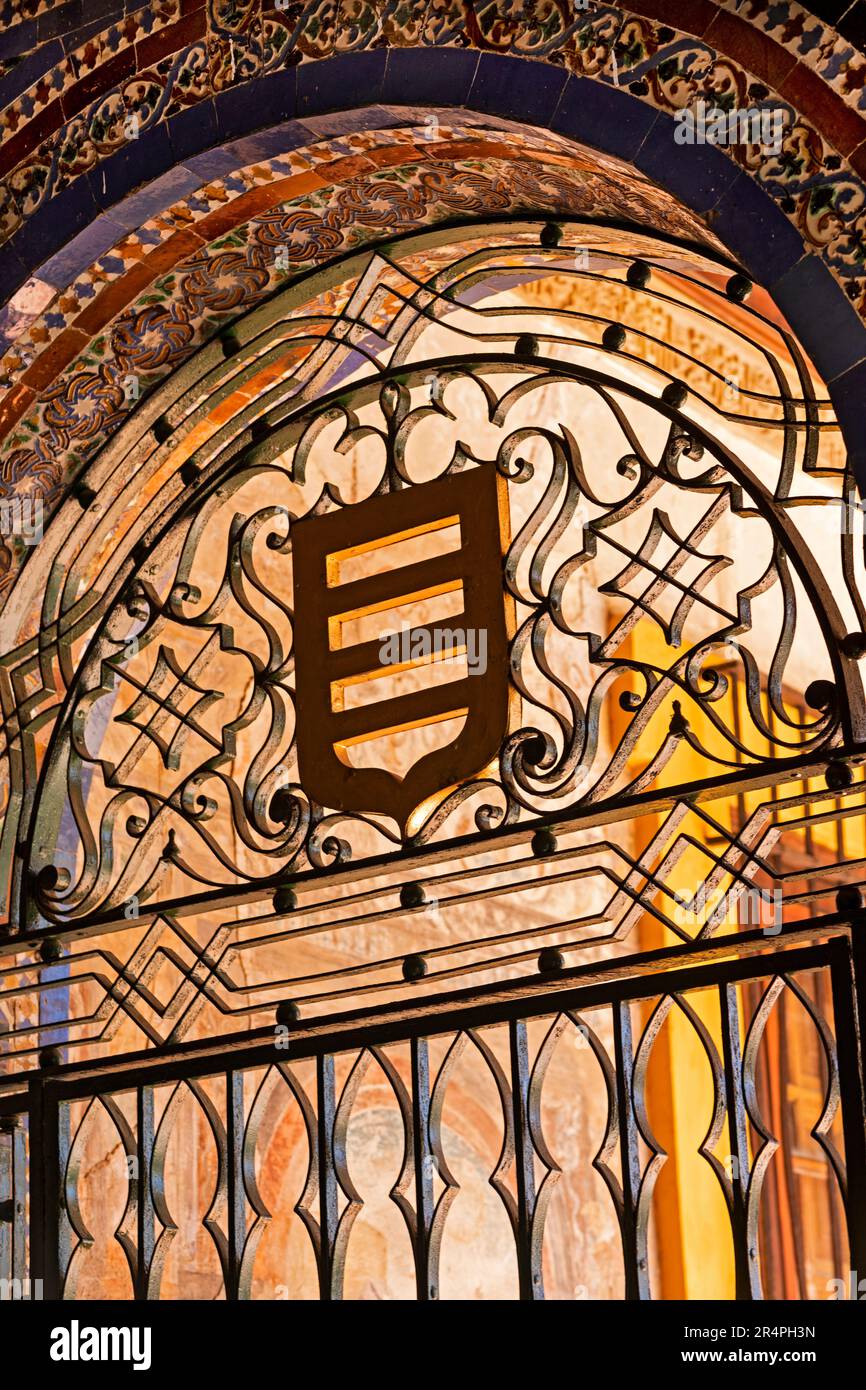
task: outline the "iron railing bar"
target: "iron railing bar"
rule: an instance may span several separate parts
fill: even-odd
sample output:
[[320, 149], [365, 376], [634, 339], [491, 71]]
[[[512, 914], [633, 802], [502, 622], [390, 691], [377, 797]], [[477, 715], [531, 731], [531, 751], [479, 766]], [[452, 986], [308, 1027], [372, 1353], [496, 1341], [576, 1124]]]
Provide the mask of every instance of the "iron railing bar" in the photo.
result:
[[46, 1300], [62, 1300], [71, 1252], [71, 1229], [65, 1201], [65, 1182], [70, 1143], [68, 1103], [61, 1098], [58, 1088], [50, 1082], [35, 1078], [30, 1084], [31, 1150], [30, 1176], [31, 1188], [31, 1262], [33, 1280]]
[[227, 1204], [226, 1218], [227, 1228], [227, 1272], [225, 1293], [227, 1301], [237, 1301], [239, 1294], [239, 1278], [246, 1234], [245, 1194], [242, 1174], [244, 1131], [244, 1073], [232, 1068], [226, 1072], [226, 1182]]
[[526, 1020], [512, 1018], [509, 1022], [509, 1042], [515, 1155], [514, 1160], [516, 1178], [517, 1210], [516, 1240], [520, 1299], [526, 1301], [541, 1301], [544, 1297], [540, 1251], [533, 1242], [533, 1231], [536, 1195], [533, 1149], [529, 1120], [529, 1089], [531, 1081]]
[[620, 1216], [625, 1282], [625, 1300], [630, 1301], [644, 1301], [650, 1298], [647, 1246], [646, 1218], [641, 1218], [640, 1203], [641, 1169], [638, 1126], [634, 1106], [633, 1075], [633, 1048], [630, 1004], [627, 999], [612, 1003], [616, 1069], [617, 1123], [619, 1132], [623, 1203]]
[[[401, 873], [458, 856], [498, 853], [502, 848], [526, 844], [541, 827], [562, 835], [621, 821], [624, 814], [634, 818], [662, 813], [676, 803], [712, 800], [822, 775], [828, 759], [809, 752], [801, 756], [752, 764], [741, 773], [728, 772], [664, 790], [649, 791], [602, 801], [579, 813], [572, 808], [519, 825], [487, 832], [482, 839], [476, 833], [439, 842], [434, 845], [375, 856], [325, 870], [307, 869], [290, 880], [295, 893], [303, 892], [308, 885], [337, 884], [347, 879], [358, 881], [388, 872]], [[185, 916], [217, 908], [231, 908], [271, 894], [280, 884], [276, 877], [269, 881], [240, 885], [229, 890], [213, 889], [149, 905], [144, 915], [149, 919], [164, 916]], [[111, 911], [86, 915], [72, 925], [59, 922], [12, 935], [4, 934], [5, 924], [0, 923], [0, 957], [20, 951], [30, 943], [41, 943], [48, 933], [62, 940], [82, 939], [99, 932], [129, 930], [129, 920]], [[833, 750], [834, 759], [858, 762], [866, 757], [866, 744], [851, 743], [846, 747]]]
[[846, 1178], [845, 1204], [851, 1267], [860, 1278], [866, 1270], [866, 1127], [866, 1087], [864, 1079], [862, 1020], [858, 1019], [857, 998], [857, 962], [847, 945], [833, 955], [830, 971], [839, 1078]]
[[719, 994], [728, 1132], [732, 1164], [730, 1213], [735, 1261], [736, 1296], [738, 1300], [761, 1299], [760, 1276], [757, 1261], [750, 1253], [748, 1234], [748, 1192], [750, 1169], [746, 1107], [743, 1088], [739, 1006], [736, 984], [727, 983], [719, 985]]
[[[455, 994], [294, 1023], [290, 1045], [293, 1058], [322, 1056], [323, 1052], [378, 1046], [419, 1036], [489, 1026], [520, 1017], [541, 1017], [564, 1010], [583, 1010], [619, 1002], [656, 997], [660, 993], [697, 991], [729, 982], [763, 978], [772, 973], [814, 970], [829, 963], [847, 944], [837, 940], [767, 953], [768, 937], [754, 932], [749, 946], [763, 954], [730, 958], [738, 943], [729, 937], [700, 952], [701, 963], [681, 965], [688, 948], [649, 953], [618, 962], [605, 962], [564, 973], [554, 981], [548, 976], [486, 986], [477, 991], [459, 991]], [[101, 1059], [60, 1067], [42, 1074], [67, 1100], [128, 1087], [130, 1075], [153, 1086], [174, 1079], [211, 1075], [229, 1065], [250, 1067], [274, 1062], [274, 1029], [268, 1028], [217, 1039], [180, 1044], [170, 1052], [152, 1050], [129, 1055], [125, 1060]]]
[[25, 1202], [28, 1160], [24, 1128], [19, 1122], [11, 1130], [11, 1196], [14, 1204], [11, 1234], [11, 1276], [23, 1283], [28, 1278], [27, 1263], [27, 1232]]
[[316, 1088], [317, 1092], [317, 1150], [319, 1201], [319, 1231], [318, 1266], [320, 1297], [322, 1301], [340, 1300], [341, 1296], [342, 1270], [337, 1268], [335, 1263], [338, 1211], [337, 1177], [334, 1156], [334, 1127], [336, 1114], [335, 1070], [334, 1057], [329, 1053], [320, 1053], [317, 1057]]
[[43, 1095], [45, 1086], [40, 1074], [34, 1074], [28, 1080], [27, 1103], [29, 1112], [30, 1166], [29, 1182], [30, 1188], [30, 1271], [32, 1280], [44, 1293], [47, 1273], [46, 1250], [46, 1236], [47, 1166], [43, 1157], [45, 1153], [45, 1141], [43, 1117]]
[[414, 1250], [417, 1299], [423, 1302], [438, 1300], [438, 1250], [431, 1239], [435, 1209], [433, 1186], [433, 1157], [430, 1136], [431, 1095], [429, 1052], [426, 1037], [412, 1037], [410, 1045], [410, 1058], [412, 1085], [412, 1132], [415, 1190], [415, 1211]]
[[155, 1137], [153, 1088], [141, 1084], [136, 1090], [136, 1149], [137, 1171], [135, 1175], [137, 1190], [137, 1207], [136, 1282], [134, 1296], [137, 1301], [147, 1301], [151, 1264], [155, 1247], [155, 1216], [151, 1177]]
[[26, 1158], [25, 1136], [20, 1116], [10, 1116], [0, 1126], [0, 1197], [8, 1206], [8, 1215], [4, 1212], [0, 1219], [0, 1280], [15, 1280], [18, 1288], [22, 1288], [28, 1276], [26, 1268], [26, 1226], [25, 1222]]

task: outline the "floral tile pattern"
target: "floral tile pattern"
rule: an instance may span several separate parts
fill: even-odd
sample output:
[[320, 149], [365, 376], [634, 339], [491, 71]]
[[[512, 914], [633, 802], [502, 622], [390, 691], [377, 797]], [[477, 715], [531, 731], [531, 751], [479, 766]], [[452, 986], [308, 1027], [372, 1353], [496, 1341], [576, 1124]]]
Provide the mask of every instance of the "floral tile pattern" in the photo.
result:
[[[324, 0], [292, 0], [280, 8], [263, 0], [210, 0], [207, 6], [182, 0], [156, 0], [117, 19], [41, 73], [0, 113], [0, 128], [6, 135], [0, 166], [0, 237], [10, 236], [45, 203], [135, 139], [199, 103], [232, 91], [252, 79], [332, 56], [380, 48], [430, 46], [468, 49], [544, 60], [576, 74], [623, 87], [660, 110], [674, 111], [703, 95], [730, 101], [744, 99], [752, 88], [764, 73], [783, 74], [785, 66], [762, 57], [762, 43], [788, 56], [798, 73], [793, 89], [811, 108], [821, 104], [823, 92], [850, 109], [855, 122], [843, 140], [850, 149], [866, 140], [864, 75], [866, 59], [849, 41], [797, 4], [747, 0], [720, 0], [713, 22], [705, 24], [706, 0], [676, 5], [679, 29], [613, 6], [594, 2], [588, 11], [575, 11], [562, 0], [532, 3], [488, 0]], [[808, 177], [828, 182], [825, 160], [851, 151], [823, 144], [800, 106], [811, 154]], [[763, 175], [763, 182], [782, 200], [808, 240], [810, 218], [788, 204], [799, 190], [778, 188], [778, 170]], [[836, 179], [835, 205], [851, 204], [851, 192]], [[10, 67], [9, 81], [40, 51], [39, 47]], [[799, 72], [812, 74], [818, 87], [810, 89]], [[714, 35], [725, 42], [728, 51], [713, 48]], [[93, 5], [93, 19], [111, 6]], [[837, 111], [832, 129], [843, 130]]]
[[[61, 8], [41, 0], [0, 0], [0, 240], [31, 274], [0, 317], [0, 429], [3, 488], [30, 477], [50, 499], [107, 439], [129, 409], [121, 377], [138, 373], [145, 390], [215, 332], [307, 265], [322, 262], [392, 227], [415, 227], [464, 211], [509, 211], [527, 204], [582, 211], [619, 202], [621, 215], [639, 222], [649, 207], [655, 223], [698, 239], [724, 210], [743, 178], [773, 198], [791, 244], [816, 252], [863, 319], [866, 309], [866, 58], [841, 20], [838, 30], [791, 0], [654, 0], [625, 9], [595, 0], [583, 11], [562, 0], [223, 0], [93, 0], [85, 28], [64, 32]], [[779, 153], [748, 145], [717, 153], [719, 169], [689, 204], [706, 219], [703, 224], [648, 183], [632, 207], [614, 159], [583, 160], [570, 137], [590, 137], [657, 176], [670, 147], [671, 116], [700, 99], [723, 108], [752, 105], [785, 112], [788, 127]], [[453, 108], [436, 117], [440, 145], [434, 153], [425, 134], [433, 91]], [[456, 117], [454, 103], [496, 115]], [[554, 129], [541, 137], [520, 126], [529, 120]], [[275, 265], [278, 245], [288, 245], [288, 266]], [[328, 114], [348, 103], [367, 108], [342, 115]], [[506, 142], [493, 132], [515, 118]], [[569, 129], [569, 102], [580, 117]], [[408, 93], [419, 109], [407, 116]]]
[[[128, 372], [140, 376], [143, 392], [232, 319], [305, 267], [361, 245], [384, 230], [421, 226], [447, 215], [507, 212], [533, 201], [578, 213], [651, 223], [679, 236], [708, 239], [700, 224], [651, 186], [625, 182], [610, 159], [600, 168], [589, 154], [568, 158], [554, 144], [526, 134], [519, 147], [511, 134], [506, 144], [496, 131], [441, 126], [435, 143], [416, 130], [351, 132], [342, 140], [320, 143], [207, 184], [104, 254], [30, 324], [0, 363], [9, 397], [21, 386], [35, 388], [32, 406], [7, 438], [4, 470], [18, 480], [34, 471], [58, 485], [92, 456], [130, 406], [122, 386]], [[227, 215], [233, 227], [208, 245], [204, 236]], [[299, 196], [286, 202], [286, 184], [301, 184]], [[245, 221], [252, 200], [264, 204], [257, 215]], [[157, 278], [160, 250], [171, 259]], [[286, 265], [280, 265], [279, 249], [286, 248]]]

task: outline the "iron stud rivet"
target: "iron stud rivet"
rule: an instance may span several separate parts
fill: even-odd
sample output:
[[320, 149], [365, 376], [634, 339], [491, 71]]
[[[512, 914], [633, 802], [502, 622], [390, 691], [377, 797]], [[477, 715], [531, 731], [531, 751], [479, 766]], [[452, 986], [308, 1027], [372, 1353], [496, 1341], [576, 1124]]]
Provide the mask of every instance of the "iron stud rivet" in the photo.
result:
[[729, 298], [736, 302], [741, 303], [747, 299], [753, 288], [752, 282], [744, 275], [737, 273], [730, 278], [726, 285], [726, 292]]
[[555, 947], [544, 947], [538, 955], [538, 971], [543, 974], [553, 974], [564, 970], [564, 958], [561, 951]]
[[541, 829], [536, 831], [532, 838], [531, 845], [532, 853], [537, 857], [542, 857], [555, 853], [557, 846], [557, 842], [553, 833], [547, 829]]
[[73, 484], [71, 492], [72, 497], [77, 501], [83, 510], [86, 510], [96, 501], [97, 495], [95, 491], [82, 482]]
[[829, 763], [825, 771], [825, 780], [828, 788], [832, 791], [841, 791], [851, 786], [853, 782], [853, 773], [850, 767], [845, 763], [835, 761]]
[[866, 633], [855, 632], [846, 634], [840, 645], [844, 655], [855, 660], [861, 660], [866, 654]]
[[678, 410], [685, 402], [688, 396], [687, 388], [680, 382], [672, 381], [663, 389], [661, 398], [663, 402]]
[[402, 967], [403, 978], [407, 981], [416, 981], [427, 975], [427, 966], [426, 962], [421, 955], [415, 954], [410, 954], [404, 959]]
[[817, 680], [810, 683], [804, 692], [806, 701], [811, 708], [821, 711], [829, 710], [836, 702], [836, 687], [832, 682], [825, 680]]
[[524, 333], [518, 336], [515, 343], [514, 351], [516, 356], [520, 358], [530, 358], [538, 355], [539, 345], [537, 337], [534, 334]]
[[51, 892], [58, 888], [60, 880], [60, 873], [57, 867], [52, 864], [48, 864], [39, 869], [36, 874], [37, 882], [37, 886], [40, 892]]
[[273, 899], [273, 906], [275, 911], [280, 913], [294, 911], [297, 906], [297, 898], [293, 889], [287, 885], [276, 889]]
[[836, 906], [838, 911], [844, 913], [856, 911], [862, 908], [863, 900], [860, 888], [853, 884], [846, 884], [839, 889], [836, 895]]
[[400, 890], [400, 903], [402, 908], [409, 909], [423, 906], [427, 900], [423, 885], [414, 882], [403, 885]]

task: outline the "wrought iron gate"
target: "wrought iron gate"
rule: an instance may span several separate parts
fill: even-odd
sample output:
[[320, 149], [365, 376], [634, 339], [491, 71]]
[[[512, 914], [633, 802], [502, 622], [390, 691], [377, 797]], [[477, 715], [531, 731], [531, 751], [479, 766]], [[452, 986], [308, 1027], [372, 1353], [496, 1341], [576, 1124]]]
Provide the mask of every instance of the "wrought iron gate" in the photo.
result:
[[[59, 521], [64, 548], [45, 552], [43, 629], [6, 662], [7, 729], [22, 745], [7, 830], [16, 837], [10, 930], [3, 936], [0, 1279], [56, 1297], [93, 1292], [93, 1252], [121, 1251], [132, 1297], [182, 1296], [170, 1251], [181, 1240], [172, 1145], [185, 1124], [190, 1154], [207, 1143], [214, 1183], [199, 1221], [219, 1264], [196, 1296], [241, 1299], [256, 1293], [256, 1254], [280, 1214], [262, 1187], [268, 1152], [304, 1165], [302, 1189], [289, 1205], [309, 1240], [319, 1298], [346, 1295], [352, 1229], [367, 1211], [350, 1151], [369, 1072], [390, 1107], [401, 1155], [389, 1194], [408, 1237], [415, 1298], [449, 1296], [443, 1258], [461, 1186], [446, 1131], [460, 1069], [472, 1064], [496, 1100], [495, 1153], [485, 1176], [510, 1233], [489, 1261], [515, 1297], [543, 1296], [548, 1232], [563, 1225], [547, 1292], [588, 1287], [569, 1250], [579, 1234], [558, 1206], [571, 1143], [551, 1140], [545, 1100], [556, 1072], [561, 1117], [578, 1097], [562, 1055], [592, 1068], [605, 1108], [588, 1166], [609, 1199], [622, 1254], [613, 1297], [648, 1298], [668, 1253], [652, 1224], [654, 1191], [685, 1159], [656, 1136], [649, 1076], [680, 1025], [703, 1055], [710, 1121], [691, 1146], [727, 1210], [736, 1297], [760, 1298], [771, 1281], [761, 1242], [777, 1112], [796, 1088], [769, 1097], [760, 1057], [786, 1008], [802, 1011], [820, 1100], [806, 1128], [824, 1161], [835, 1266], [864, 1270], [863, 921], [866, 607], [863, 559], [846, 522], [823, 543], [824, 516], [848, 517], [856, 489], [830, 408], [792, 336], [746, 304], [751, 286], [705, 247], [663, 246], [618, 227], [595, 228], [599, 263], [564, 254], [563, 227], [528, 222], [417, 234], [298, 280], [184, 365], [183, 396], [161, 387], [119, 429], [106, 465], [98, 532]], [[580, 281], [579, 307], [478, 309], [476, 287], [510, 285], [529, 269]], [[753, 373], [731, 407], [717, 365], [696, 353], [694, 336], [708, 319]], [[123, 1206], [97, 1239], [82, 1192], [109, 1164]], [[688, 332], [661, 342], [651, 317], [673, 302]], [[438, 643], [461, 666], [454, 680], [435, 683]], [[798, 623], [811, 660], [807, 679], [791, 655]], [[224, 412], [201, 443], [202, 401]], [[137, 523], [115, 543], [116, 517], [132, 511]], [[245, 385], [262, 363], [272, 374], [255, 394]], [[484, 660], [473, 663], [469, 633], [484, 633]], [[374, 625], [392, 613], [387, 643]]]
[[[256, 1185], [256, 1148], [264, 1100], [275, 1085], [294, 1095], [304, 1119], [307, 1177], [297, 1208], [315, 1252], [320, 1299], [340, 1299], [349, 1232], [363, 1205], [347, 1161], [345, 1139], [355, 1097], [366, 1066], [376, 1059], [393, 1087], [403, 1126], [403, 1163], [390, 1197], [399, 1207], [411, 1241], [418, 1300], [439, 1297], [439, 1252], [448, 1211], [458, 1188], [442, 1146], [442, 1111], [451, 1073], [463, 1048], [475, 1048], [495, 1081], [502, 1111], [502, 1147], [489, 1181], [504, 1204], [511, 1230], [520, 1299], [543, 1299], [542, 1249], [546, 1212], [561, 1168], [544, 1138], [540, 1101], [553, 1048], [564, 1033], [574, 1034], [596, 1058], [607, 1092], [607, 1123], [594, 1163], [613, 1200], [621, 1238], [624, 1297], [651, 1297], [647, 1235], [653, 1186], [666, 1154], [653, 1136], [647, 1113], [646, 1080], [652, 1047], [669, 1009], [681, 1009], [696, 1027], [713, 1075], [712, 1123], [700, 1149], [722, 1188], [729, 1215], [739, 1299], [763, 1296], [758, 1254], [758, 1218], [764, 1174], [778, 1142], [758, 1110], [755, 1064], [763, 1029], [781, 991], [793, 991], [808, 1008], [822, 1039], [827, 1077], [825, 1104], [813, 1131], [828, 1153], [844, 1206], [852, 1269], [863, 1269], [866, 1255], [866, 1155], [855, 981], [864, 923], [836, 916], [787, 929], [770, 952], [762, 932], [744, 932], [735, 945], [720, 942], [577, 968], [551, 982], [540, 977], [442, 1000], [434, 1009], [412, 1004], [291, 1027], [277, 1038], [259, 1031], [226, 1045], [195, 1043], [156, 1055], [150, 1053], [34, 1075], [25, 1098], [0, 1100], [5, 1184], [12, 1213], [1, 1276], [54, 1298], [75, 1296], [75, 1261], [91, 1239], [78, 1211], [76, 1150], [79, 1134], [69, 1115], [74, 1101], [100, 1101], [116, 1125], [130, 1173], [128, 1201], [116, 1233], [129, 1263], [135, 1298], [158, 1299], [167, 1250], [176, 1232], [164, 1183], [165, 1154], [179, 1094], [188, 1089], [203, 1107], [218, 1150], [218, 1180], [206, 1224], [218, 1251], [226, 1299], [249, 1298], [256, 1247], [271, 1216]], [[703, 991], [717, 996], [723, 1034], [720, 1052], [691, 1006]], [[829, 979], [834, 1027], [812, 1005], [804, 984], [820, 974]], [[739, 987], [757, 981], [762, 1001], [743, 1031]], [[829, 1133], [837, 1109], [842, 1115], [844, 1144], [838, 1153]], [[316, 1080], [308, 1095], [296, 1072], [307, 1061]], [[25, 1222], [25, 1149], [30, 1161], [29, 1223]], [[435, 1038], [444, 1044], [439, 1066], [430, 1066], [430, 1044]], [[202, 1088], [208, 1077], [225, 1097], [220, 1107]], [[722, 1136], [734, 1161], [723, 1164], [713, 1151]], [[537, 1020], [543, 1037], [533, 1049], [527, 1027]], [[762, 1137], [751, 1153], [746, 1130], [751, 1123]], [[335, 1061], [349, 1063], [342, 1084], [336, 1081]], [[636, 1024], [641, 1002], [651, 1005], [645, 1025]], [[171, 1096], [155, 1124], [155, 1099]], [[607, 1048], [598, 1035], [606, 1023], [614, 1046]]]

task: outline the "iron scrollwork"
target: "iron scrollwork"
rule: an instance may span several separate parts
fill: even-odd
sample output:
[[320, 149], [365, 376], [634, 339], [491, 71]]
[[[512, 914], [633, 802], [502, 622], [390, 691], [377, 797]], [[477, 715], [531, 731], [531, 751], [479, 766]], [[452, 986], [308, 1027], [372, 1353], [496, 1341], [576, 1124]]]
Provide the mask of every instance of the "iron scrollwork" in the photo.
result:
[[[828, 753], [843, 735], [843, 711], [858, 710], [857, 699], [837, 697], [847, 669], [838, 648], [840, 618], [785, 510], [727, 449], [677, 412], [590, 370], [495, 357], [435, 366], [437, 390], [418, 394], [433, 367], [411, 373], [302, 417], [279, 464], [242, 466], [195, 504], [132, 577], [104, 624], [69, 703], [48, 773], [67, 806], [80, 847], [76, 869], [46, 865], [35, 881], [41, 916], [55, 923], [153, 898], [171, 867], [193, 890], [236, 882], [278, 883], [288, 873], [449, 835], [467, 809], [479, 831], [677, 784], [676, 753], [683, 742], [699, 754], [708, 778], [753, 763]], [[297, 767], [296, 618], [291, 577], [293, 528], [344, 513], [366, 498], [386, 501], [431, 483], [428, 453], [431, 421], [446, 429], [451, 454], [434, 475], [441, 485], [487, 469], [507, 492], [511, 534], [504, 538], [500, 603], [510, 610], [508, 657], [511, 721], [495, 757], [424, 801], [401, 827], [374, 802], [346, 811], [314, 801]], [[808, 608], [825, 649], [819, 707], [806, 717], [786, 699], [786, 675], [800, 606]], [[540, 391], [592, 404], [597, 436], [580, 440], [570, 426], [519, 422]], [[738, 731], [720, 710], [728, 684], [720, 653], [742, 682], [748, 719]], [[363, 445], [356, 497], [345, 490], [345, 454]], [[764, 690], [754, 635], [772, 650]], [[637, 628], [657, 630], [655, 644], [631, 641]], [[611, 748], [602, 735], [615, 721], [619, 731]], [[493, 432], [499, 443], [492, 454], [481, 441]], [[640, 741], [643, 765], [636, 774], [632, 758]]]

